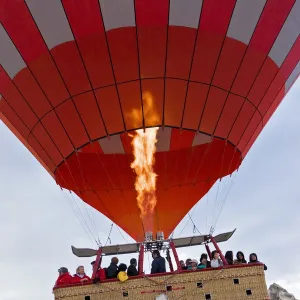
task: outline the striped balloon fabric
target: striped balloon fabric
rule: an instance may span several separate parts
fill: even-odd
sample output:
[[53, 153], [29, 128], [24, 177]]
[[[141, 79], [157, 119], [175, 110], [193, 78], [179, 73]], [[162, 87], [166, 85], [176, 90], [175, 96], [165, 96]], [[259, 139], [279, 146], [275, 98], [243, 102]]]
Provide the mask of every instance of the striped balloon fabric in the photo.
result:
[[135, 239], [141, 239], [144, 234], [134, 191], [134, 174], [129, 166], [132, 161], [131, 130], [155, 126], [159, 127], [155, 169], [158, 174], [156, 220], [153, 231], [161, 229], [168, 235], [189, 210], [211, 187], [218, 179], [234, 172], [300, 73], [300, 0], [83, 0], [0, 0], [0, 118], [26, 146], [62, 187], [72, 190], [86, 202], [115, 222]]

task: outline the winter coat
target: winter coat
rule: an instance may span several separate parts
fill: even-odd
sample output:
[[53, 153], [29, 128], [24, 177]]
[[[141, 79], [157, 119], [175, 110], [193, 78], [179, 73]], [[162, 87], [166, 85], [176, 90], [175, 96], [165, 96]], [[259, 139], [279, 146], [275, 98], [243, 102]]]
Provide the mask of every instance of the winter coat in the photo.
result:
[[212, 259], [211, 262], [211, 267], [213, 268], [217, 268], [223, 266], [223, 263], [221, 259]]
[[127, 274], [129, 276], [136, 276], [138, 275], [138, 271], [135, 265], [131, 265], [128, 267]]
[[63, 273], [65, 274], [62, 274], [58, 277], [56, 281], [55, 286], [60, 286], [72, 284], [73, 280], [72, 276], [68, 273]]
[[165, 260], [164, 258], [160, 256], [161, 257], [157, 257], [152, 261], [151, 274], [161, 273], [165, 273], [166, 271]]
[[[255, 253], [251, 253], [249, 257], [249, 263], [247, 264], [256, 263], [260, 263], [262, 262], [258, 261], [257, 255]], [[253, 254], [256, 258], [256, 260], [252, 260], [251, 257]], [[264, 263], [264, 269], [266, 272], [267, 268], [267, 267]]]
[[99, 268], [93, 281], [95, 283], [97, 283], [98, 282], [106, 279], [106, 270], [102, 268]]
[[[72, 283], [80, 283], [87, 282], [91, 281], [90, 277], [86, 275], [85, 275], [81, 278], [82, 277], [78, 276], [78, 274], [75, 274], [72, 279]], [[84, 281], [81, 280], [84, 279], [88, 279]]]
[[126, 272], [124, 271], [120, 271], [117, 276], [117, 277], [119, 280], [119, 281], [123, 282], [129, 279], [128, 278], [128, 277]]
[[197, 269], [202, 269], [207, 268], [207, 265], [200, 263], [197, 267]]
[[[239, 253], [238, 251], [236, 257], [238, 258], [234, 260], [233, 264], [246, 264], [247, 262], [245, 259], [245, 257], [243, 253], [244, 252], [239, 251]], [[243, 258], [241, 261], [238, 257], [240, 253], [243, 257]]]
[[106, 278], [110, 279], [113, 278], [117, 278], [118, 272], [118, 266], [115, 264], [111, 263], [109, 267], [107, 268], [106, 273]]

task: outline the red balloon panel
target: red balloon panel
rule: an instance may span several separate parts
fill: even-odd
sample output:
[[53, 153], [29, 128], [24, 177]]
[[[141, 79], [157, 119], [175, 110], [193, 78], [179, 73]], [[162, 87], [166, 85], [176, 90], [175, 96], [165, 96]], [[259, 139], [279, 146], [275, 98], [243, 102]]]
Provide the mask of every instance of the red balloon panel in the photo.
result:
[[[217, 179], [233, 172], [239, 165], [241, 161], [240, 153], [229, 143], [216, 139], [211, 142], [190, 147], [195, 139], [190, 132], [173, 130], [171, 135], [170, 151], [156, 152], [154, 170], [157, 175], [157, 204], [155, 211], [153, 225], [153, 232], [159, 229], [164, 231], [166, 235], [170, 234], [176, 225], [189, 210], [208, 190]], [[136, 193], [134, 189], [135, 173], [129, 166], [133, 160], [132, 152], [128, 154], [108, 154], [94, 153], [90, 145], [88, 154], [83, 151], [71, 156], [66, 162], [59, 166], [56, 178], [58, 183], [65, 188], [75, 191], [84, 201], [97, 209], [115, 222], [135, 239], [141, 239], [143, 226], [136, 200]], [[185, 142], [181, 141], [178, 148], [173, 146], [180, 141], [179, 135]], [[170, 207], [175, 212], [170, 214]], [[157, 224], [156, 219], [160, 220]]]

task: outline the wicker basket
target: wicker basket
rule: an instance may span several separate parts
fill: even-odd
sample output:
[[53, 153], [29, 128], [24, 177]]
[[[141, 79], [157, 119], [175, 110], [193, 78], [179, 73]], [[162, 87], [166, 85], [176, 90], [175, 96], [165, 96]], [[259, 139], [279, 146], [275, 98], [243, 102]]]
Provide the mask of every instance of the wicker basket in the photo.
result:
[[123, 299], [156, 299], [156, 296], [164, 294], [170, 299], [183, 299], [181, 300], [196, 299], [229, 300], [236, 300], [251, 299], [260, 300], [269, 299], [264, 274], [263, 266], [248, 266], [240, 267], [200, 271], [187, 271], [179, 273], [173, 273], [160, 276], [146, 276], [129, 280], [123, 283], [116, 281], [112, 281], [95, 284], [91, 284], [79, 286], [66, 287], [54, 289], [55, 300], [97, 300], [108, 299], [112, 300]]

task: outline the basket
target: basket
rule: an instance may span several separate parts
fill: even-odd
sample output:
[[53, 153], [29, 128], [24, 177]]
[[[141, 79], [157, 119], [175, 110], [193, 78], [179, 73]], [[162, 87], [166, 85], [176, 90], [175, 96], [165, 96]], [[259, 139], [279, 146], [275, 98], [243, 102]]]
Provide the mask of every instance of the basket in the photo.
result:
[[67, 287], [55, 288], [54, 291], [55, 300], [98, 300], [107, 299], [111, 300], [128, 299], [155, 299], [160, 295], [164, 294], [169, 299], [179, 299], [186, 300], [190, 299], [233, 300], [253, 299], [258, 300], [268, 299], [268, 295], [263, 266], [252, 266], [246, 265], [244, 266], [216, 269], [209, 269], [193, 271], [185, 271], [161, 274], [161, 276], [151, 276], [147, 275], [130, 279], [124, 283], [114, 280], [106, 281], [101, 283], [71, 286]]

